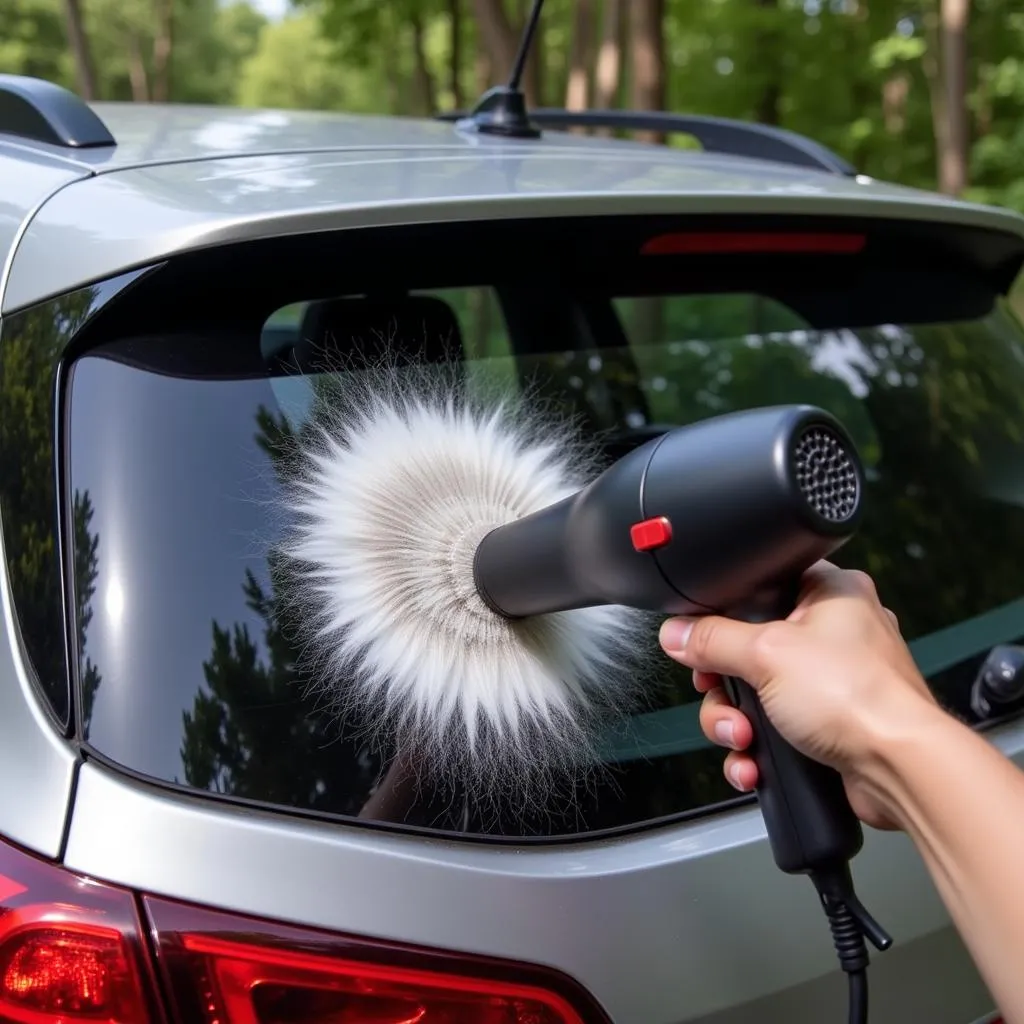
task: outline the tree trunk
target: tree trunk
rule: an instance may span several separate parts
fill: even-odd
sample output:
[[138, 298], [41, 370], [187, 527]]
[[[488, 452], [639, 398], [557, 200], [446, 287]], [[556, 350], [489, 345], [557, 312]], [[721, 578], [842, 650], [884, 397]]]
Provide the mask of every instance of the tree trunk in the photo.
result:
[[571, 45], [569, 69], [566, 92], [565, 105], [568, 110], [586, 110], [589, 103], [590, 72], [593, 44], [593, 0], [577, 0]]
[[490, 57], [483, 47], [478, 46], [475, 57], [474, 66], [476, 85], [476, 94], [480, 97], [491, 85], [494, 78]]
[[[505, 11], [502, 0], [472, 0], [479, 33], [480, 41], [488, 56], [492, 80], [491, 85], [507, 81], [513, 67], [518, 50], [519, 38]], [[534, 98], [532, 84], [529, 75], [525, 75], [523, 85], [528, 104], [534, 105]]]
[[79, 94], [85, 101], [94, 101], [97, 97], [96, 79], [89, 42], [84, 26], [81, 8], [79, 0], [65, 0], [65, 12], [69, 44], [74, 57]]
[[974, 13], [975, 24], [982, 26], [982, 31], [976, 35], [972, 32], [972, 38], [980, 41], [974, 43], [974, 55], [973, 62], [979, 73], [977, 86], [974, 128], [977, 137], [984, 137], [992, 131], [994, 112], [993, 80], [998, 60], [997, 56], [1002, 45], [1003, 21], [1003, 13], [998, 8], [986, 16], [981, 10]]
[[[545, 19], [541, 15], [527, 58], [524, 74], [523, 92], [527, 97], [529, 103], [533, 105], [542, 105], [544, 92], [544, 72], [546, 67], [545, 54]], [[535, 0], [520, 0], [519, 22], [515, 30], [517, 49], [521, 41], [529, 16]]]
[[[621, 78], [624, 19], [623, 0], [604, 0], [601, 36], [595, 70], [594, 106], [598, 109], [611, 109], [618, 106]], [[595, 133], [602, 136], [610, 137], [613, 132], [609, 129], [600, 129]]]
[[171, 63], [174, 35], [173, 29], [174, 15], [173, 0], [157, 0], [157, 26], [153, 46], [153, 80], [152, 99], [157, 102], [166, 102], [170, 99], [171, 85]]
[[778, 0], [756, 0], [760, 16], [766, 23], [758, 34], [757, 51], [760, 55], [763, 67], [767, 69], [768, 77], [757, 103], [755, 114], [756, 120], [763, 124], [777, 126], [780, 122], [781, 85], [778, 72], [781, 56], [781, 49], [778, 43], [776, 28], [771, 22], [772, 17], [777, 15], [779, 7]]
[[967, 28], [969, 0], [941, 0], [942, 72], [945, 101], [946, 129], [944, 143], [940, 148], [939, 171], [939, 185], [942, 192], [952, 196], [960, 196], [967, 185], [968, 138], [967, 81]]
[[910, 89], [910, 79], [908, 74], [902, 71], [891, 75], [884, 82], [882, 88], [882, 96], [883, 118], [886, 130], [890, 135], [901, 135], [905, 130], [907, 105]]
[[461, 86], [462, 44], [461, 4], [460, 0], [448, 0], [450, 36], [450, 86], [454, 108], [458, 111], [462, 109], [463, 98]]
[[[402, 71], [402, 62], [394, 58], [389, 48], [378, 50], [375, 56], [375, 62], [384, 81], [384, 94], [386, 98], [386, 112], [390, 115], [402, 115], [409, 112], [404, 102], [408, 99], [409, 86]], [[393, 4], [381, 5], [381, 37], [388, 40], [401, 39], [404, 25], [396, 14]]]
[[922, 18], [926, 45], [922, 60], [922, 67], [928, 86], [934, 138], [936, 147], [936, 165], [940, 175], [942, 158], [948, 147], [948, 120], [946, 114], [946, 98], [943, 86], [943, 77], [939, 59], [940, 45], [940, 37], [937, 13], [930, 11]]
[[[632, 63], [632, 108], [641, 111], [663, 111], [665, 104], [665, 73], [663, 29], [664, 0], [630, 0], [628, 7], [629, 14]], [[650, 142], [664, 142], [664, 136], [655, 132], [637, 132], [637, 139]]]
[[128, 37], [129, 75], [134, 101], [140, 103], [148, 102], [150, 98], [149, 80], [138, 36], [134, 30], [129, 30]]
[[436, 92], [433, 77], [428, 66], [424, 43], [424, 30], [421, 16], [417, 10], [410, 18], [413, 37], [414, 59], [413, 86], [415, 110], [427, 116], [433, 116], [436, 112]]

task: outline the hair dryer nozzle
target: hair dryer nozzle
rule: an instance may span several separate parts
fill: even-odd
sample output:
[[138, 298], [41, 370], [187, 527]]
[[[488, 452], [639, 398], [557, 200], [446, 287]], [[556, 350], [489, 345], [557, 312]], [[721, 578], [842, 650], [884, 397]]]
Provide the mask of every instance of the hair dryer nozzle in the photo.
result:
[[477, 548], [474, 566], [476, 585], [484, 600], [496, 611], [511, 618], [603, 604], [618, 604], [673, 614], [713, 611], [729, 613], [775, 606], [807, 567], [839, 548], [854, 532], [861, 516], [864, 471], [851, 437], [831, 414], [814, 407], [799, 405], [755, 409], [716, 417], [667, 432], [627, 454], [576, 495], [488, 534]]

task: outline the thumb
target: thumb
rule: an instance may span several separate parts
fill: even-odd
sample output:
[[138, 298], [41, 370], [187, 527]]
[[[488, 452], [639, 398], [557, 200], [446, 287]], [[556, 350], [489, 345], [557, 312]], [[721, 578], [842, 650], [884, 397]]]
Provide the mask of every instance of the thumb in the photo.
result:
[[660, 632], [660, 643], [667, 654], [675, 660], [698, 671], [741, 678], [756, 688], [768, 678], [768, 672], [763, 662], [761, 638], [770, 624], [751, 624], [719, 616], [708, 615], [696, 618], [676, 617], [663, 622]]

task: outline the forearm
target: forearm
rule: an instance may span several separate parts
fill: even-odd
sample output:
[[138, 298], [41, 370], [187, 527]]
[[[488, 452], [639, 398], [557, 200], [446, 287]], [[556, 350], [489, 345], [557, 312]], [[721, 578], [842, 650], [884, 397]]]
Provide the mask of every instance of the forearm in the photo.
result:
[[1008, 1024], [1024, 1024], [1024, 774], [981, 736], [938, 709], [921, 709], [902, 726], [890, 727], [866, 772], [867, 782], [916, 844], [962, 937]]

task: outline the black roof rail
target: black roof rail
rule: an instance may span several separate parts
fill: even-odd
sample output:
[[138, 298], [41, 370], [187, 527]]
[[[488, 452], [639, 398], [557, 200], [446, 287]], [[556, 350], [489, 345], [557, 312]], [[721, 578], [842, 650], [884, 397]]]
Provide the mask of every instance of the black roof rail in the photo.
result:
[[88, 105], [75, 94], [53, 83], [33, 77], [5, 74], [0, 74], [0, 137], [11, 135], [41, 143], [74, 149], [116, 146], [115, 140], [102, 121]]
[[[689, 134], [698, 140], [706, 152], [732, 155], [789, 164], [846, 176], [856, 176], [857, 170], [842, 158], [813, 140], [787, 130], [762, 124], [717, 117], [653, 111], [587, 110], [577, 111], [555, 108], [540, 108], [530, 110], [530, 118], [537, 126], [555, 128], [586, 127]], [[444, 121], [460, 121], [467, 114], [446, 112], [440, 116]]]

